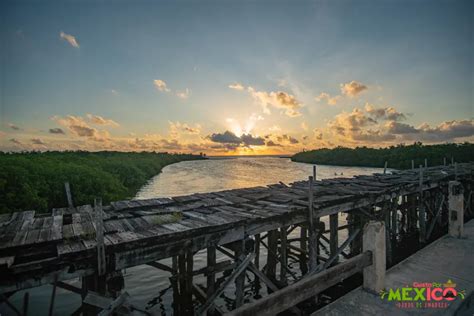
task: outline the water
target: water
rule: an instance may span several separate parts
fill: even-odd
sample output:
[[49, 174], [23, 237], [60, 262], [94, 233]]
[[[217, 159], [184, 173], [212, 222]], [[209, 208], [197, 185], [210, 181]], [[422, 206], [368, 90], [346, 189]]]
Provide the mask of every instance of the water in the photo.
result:
[[[260, 158], [214, 159], [182, 162], [165, 167], [160, 174], [153, 178], [137, 193], [136, 198], [141, 199], [159, 197], [166, 197], [231, 189], [266, 185], [279, 182], [290, 183], [294, 181], [307, 179], [312, 173], [312, 165], [292, 162], [287, 158], [274, 158], [270, 157]], [[131, 296], [133, 304], [155, 315], [172, 315], [172, 299], [173, 295], [169, 280], [170, 273], [143, 265], [124, 270], [125, 289]], [[351, 177], [355, 175], [370, 174], [381, 170], [374, 168], [327, 166], [317, 166], [317, 178]], [[34, 311], [34, 315], [47, 315], [51, 296], [52, 286], [48, 285], [28, 290], [30, 294], [29, 310]], [[56, 315], [72, 314], [81, 304], [80, 296], [58, 288], [54, 310]], [[225, 298], [217, 301], [218, 305], [227, 308], [232, 305], [233, 293], [234, 288], [230, 285], [224, 294]], [[206, 263], [206, 254], [205, 250], [194, 255], [194, 270], [204, 267]], [[24, 291], [17, 293], [10, 298], [11, 302], [20, 309], [22, 302]], [[3, 303], [0, 307], [0, 315], [14, 315]], [[265, 265], [266, 248], [261, 247], [261, 266]], [[299, 277], [298, 266], [290, 258], [289, 265]], [[205, 284], [205, 276], [198, 276], [193, 279], [196, 284]], [[339, 238], [340, 244], [346, 238], [346, 231], [342, 230]], [[218, 252], [217, 262], [229, 259]], [[246, 293], [246, 298], [255, 295], [249, 287]], [[297, 237], [299, 233], [296, 229], [289, 237]], [[171, 259], [159, 261], [171, 266]], [[340, 214], [341, 225], [345, 223], [345, 216]], [[69, 282], [79, 287], [79, 281], [73, 281]], [[327, 218], [322, 219], [328, 225]], [[265, 288], [259, 294], [264, 294]]]

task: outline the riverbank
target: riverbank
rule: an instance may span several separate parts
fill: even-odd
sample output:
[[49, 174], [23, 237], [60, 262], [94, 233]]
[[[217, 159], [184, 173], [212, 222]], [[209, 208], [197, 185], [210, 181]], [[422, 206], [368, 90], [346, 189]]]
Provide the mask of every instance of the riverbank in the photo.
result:
[[67, 205], [64, 189], [64, 182], [70, 182], [74, 204], [91, 204], [95, 197], [102, 197], [104, 203], [133, 197], [144, 184], [151, 178], [160, 173], [163, 167], [181, 161], [204, 159], [206, 158], [197, 155], [158, 153], [149, 152], [133, 153], [104, 151], [100, 152], [77, 152], [50, 152], [0, 153], [0, 213], [32, 209], [39, 211], [46, 211], [56, 207], [63, 207]]
[[460, 162], [469, 162], [473, 160], [474, 154], [474, 144], [468, 143], [454, 144], [423, 145], [420, 143], [416, 143], [412, 145], [401, 145], [384, 148], [374, 148], [360, 147], [352, 148], [338, 147], [331, 149], [326, 148], [301, 152], [292, 156], [291, 160], [297, 162], [316, 164], [346, 166], [374, 167], [383, 168], [386, 161], [389, 168], [400, 169], [409, 169], [412, 165], [412, 159], [414, 162], [414, 166], [424, 165], [426, 159], [429, 166], [440, 165], [453, 161]]

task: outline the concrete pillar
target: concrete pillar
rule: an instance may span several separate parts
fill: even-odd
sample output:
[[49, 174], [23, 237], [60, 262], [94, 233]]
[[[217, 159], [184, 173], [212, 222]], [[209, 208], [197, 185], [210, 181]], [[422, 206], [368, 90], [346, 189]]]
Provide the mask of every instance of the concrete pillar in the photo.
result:
[[449, 198], [448, 202], [449, 206], [449, 235], [458, 238], [462, 238], [463, 233], [464, 211], [464, 199], [463, 188], [460, 182], [456, 181], [449, 181]]
[[386, 259], [385, 248], [386, 239], [385, 232], [385, 226], [384, 222], [378, 221], [370, 221], [364, 226], [363, 239], [363, 251], [372, 251], [372, 265], [364, 268], [363, 273], [363, 288], [369, 292], [378, 293], [385, 288], [385, 283]]

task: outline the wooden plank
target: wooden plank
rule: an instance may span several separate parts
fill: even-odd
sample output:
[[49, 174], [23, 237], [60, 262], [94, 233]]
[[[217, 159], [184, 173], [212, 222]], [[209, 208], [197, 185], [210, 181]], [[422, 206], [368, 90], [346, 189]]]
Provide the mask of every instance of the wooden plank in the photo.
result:
[[39, 234], [38, 238], [35, 243], [39, 243], [48, 241], [50, 238], [53, 220], [54, 219], [50, 216], [45, 218], [44, 218], [42, 227]]
[[362, 270], [363, 268], [372, 264], [372, 254], [369, 252], [365, 252], [350, 259], [334, 267], [328, 269], [316, 275], [304, 279], [269, 295], [261, 299], [245, 305], [228, 313], [227, 316], [273, 316], [290, 308], [301, 302], [314, 296], [326, 289], [338, 283], [342, 280]]
[[63, 238], [63, 230], [62, 232], [63, 226], [63, 215], [54, 215], [53, 218], [51, 234], [51, 240], [59, 240]]

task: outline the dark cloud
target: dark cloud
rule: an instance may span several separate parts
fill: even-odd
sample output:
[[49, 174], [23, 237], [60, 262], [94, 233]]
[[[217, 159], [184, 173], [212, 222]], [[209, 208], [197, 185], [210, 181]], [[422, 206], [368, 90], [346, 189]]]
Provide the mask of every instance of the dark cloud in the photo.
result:
[[86, 126], [76, 125], [72, 125], [68, 127], [73, 131], [73, 133], [77, 135], [77, 136], [86, 137], [94, 137], [97, 131], [96, 129]]
[[245, 145], [248, 146], [252, 145], [254, 146], [258, 146], [265, 145], [265, 143], [264, 138], [260, 137], [255, 137], [250, 134], [243, 134], [240, 138]]
[[405, 114], [398, 111], [395, 108], [391, 107], [381, 108], [377, 108], [367, 103], [365, 106], [365, 109], [367, 113], [376, 119], [381, 119], [391, 121], [399, 121], [407, 119]]
[[212, 141], [218, 143], [225, 144], [229, 145], [230, 143], [232, 150], [239, 146], [237, 145], [252, 146], [258, 146], [265, 145], [265, 141], [263, 137], [256, 137], [249, 134], [244, 134], [240, 137], [229, 131], [225, 131], [224, 133], [214, 133], [206, 138]]
[[291, 144], [297, 144], [300, 142], [297, 139], [293, 137], [286, 134], [284, 134], [282, 135], [277, 137], [277, 140], [280, 142], [285, 142]]
[[396, 122], [395, 121], [391, 121], [387, 123], [387, 132], [393, 134], [404, 134], [419, 133], [419, 130], [418, 130], [414, 127], [408, 124]]
[[49, 128], [49, 133], [54, 134], [65, 134], [64, 130], [60, 128], [51, 128], [50, 130]]
[[224, 133], [214, 133], [208, 137], [211, 141], [219, 143], [236, 144], [241, 144], [243, 140], [233, 133], [229, 131], [225, 131]]
[[266, 146], [271, 147], [282, 147], [282, 145], [274, 142], [275, 141], [269, 140], [266, 144]]

